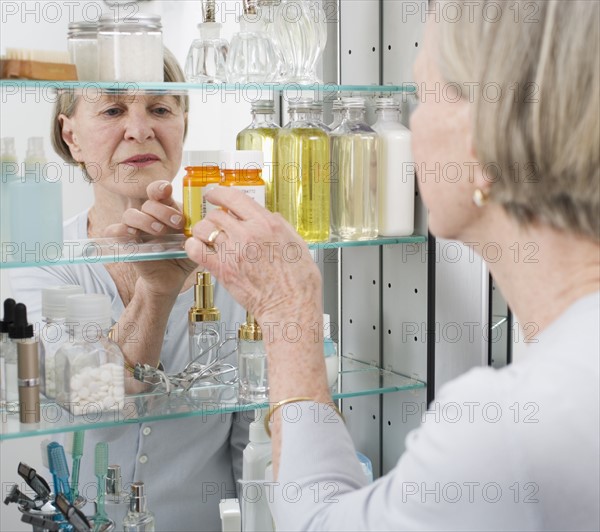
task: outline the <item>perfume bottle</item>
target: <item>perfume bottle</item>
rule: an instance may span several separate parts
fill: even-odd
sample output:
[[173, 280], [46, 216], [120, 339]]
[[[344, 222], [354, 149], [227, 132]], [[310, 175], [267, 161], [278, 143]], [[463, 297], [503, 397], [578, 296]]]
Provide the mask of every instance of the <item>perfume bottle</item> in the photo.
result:
[[83, 288], [77, 285], [64, 285], [42, 289], [42, 319], [44, 323], [41, 332], [41, 351], [40, 355], [41, 387], [42, 394], [51, 399], [55, 398], [56, 392], [55, 357], [57, 350], [68, 340], [68, 332], [65, 324], [66, 316], [66, 298], [72, 295], [84, 294]]
[[287, 74], [286, 81], [307, 84], [320, 82], [316, 70], [318, 62], [322, 55], [327, 41], [326, 17], [321, 3], [313, 0], [281, 0], [276, 10], [274, 24], [278, 42], [287, 66]]
[[268, 400], [268, 391], [269, 393], [267, 366], [267, 355], [263, 340], [262, 331], [251, 312], [247, 312], [246, 317], [246, 322], [239, 327], [238, 334], [239, 341], [238, 352], [239, 390], [238, 396], [240, 402], [250, 403], [255, 402], [262, 402]]
[[331, 132], [331, 160], [333, 175], [331, 179], [331, 228], [333, 235], [342, 240], [365, 240], [378, 237], [378, 179], [377, 154], [378, 135], [365, 121], [365, 98], [343, 98], [344, 112], [342, 121], [338, 127]]
[[221, 24], [215, 21], [215, 0], [204, 0], [203, 5], [203, 22], [197, 25], [201, 37], [193, 41], [188, 52], [185, 69], [185, 74], [188, 81], [200, 83], [212, 83], [225, 82], [227, 77], [226, 64], [229, 47], [228, 42], [221, 37]]
[[230, 83], [268, 82], [273, 81], [277, 74], [277, 69], [273, 67], [277, 62], [277, 53], [272, 40], [266, 32], [266, 20], [259, 15], [256, 4], [257, 0], [244, 0], [244, 13], [239, 17], [240, 32], [233, 36], [227, 60], [227, 78]]
[[104, 509], [108, 517], [115, 525], [115, 530], [122, 530], [122, 524], [129, 510], [129, 493], [123, 490], [121, 469], [119, 465], [108, 465], [107, 474], [105, 484], [105, 488]]
[[378, 98], [376, 102], [377, 122], [371, 127], [379, 134], [379, 159], [378, 163], [379, 183], [379, 234], [386, 236], [403, 236], [412, 235], [414, 228], [414, 207], [415, 185], [414, 165], [411, 147], [411, 132], [400, 123], [400, 106], [393, 98]]
[[274, 122], [275, 109], [273, 100], [259, 100], [252, 103], [252, 123], [237, 135], [236, 144], [237, 150], [255, 150], [262, 151], [263, 155], [263, 163], [262, 178], [265, 184], [265, 205], [268, 210], [273, 210], [273, 189], [274, 157], [275, 139], [281, 127]]
[[220, 329], [221, 313], [214, 305], [214, 287], [210, 272], [198, 272], [195, 287], [195, 301], [188, 313], [188, 326], [190, 359], [201, 367], [209, 365], [216, 357], [216, 353], [220, 340]]
[[316, 242], [328, 240], [330, 227], [330, 146], [328, 134], [311, 119], [311, 107], [314, 103], [309, 99], [300, 99], [290, 103], [290, 122], [280, 130], [276, 140], [276, 166], [277, 170], [274, 183], [274, 210], [282, 215], [307, 242]]
[[145, 487], [143, 482], [134, 482], [131, 486], [129, 505], [129, 510], [123, 521], [123, 528], [124, 532], [155, 532], [155, 521], [154, 514], [147, 509], [146, 497], [145, 492]]

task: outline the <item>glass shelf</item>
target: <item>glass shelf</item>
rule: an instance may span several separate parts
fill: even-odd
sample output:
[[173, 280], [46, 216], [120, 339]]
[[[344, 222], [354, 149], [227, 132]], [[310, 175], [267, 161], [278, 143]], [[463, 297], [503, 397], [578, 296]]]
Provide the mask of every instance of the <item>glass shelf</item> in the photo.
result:
[[98, 91], [102, 90], [111, 91], [142, 92], [146, 94], [158, 93], [181, 94], [200, 92], [207, 94], [217, 94], [224, 91], [231, 92], [289, 92], [310, 91], [327, 94], [340, 92], [347, 93], [371, 93], [375, 94], [404, 93], [411, 94], [416, 92], [416, 84], [408, 83], [397, 85], [338, 85], [330, 83], [301, 85], [297, 83], [241, 83], [209, 84], [162, 82], [107, 82], [85, 81], [43, 81], [12, 79], [0, 80], [0, 86], [2, 90], [13, 91], [24, 89], [58, 90]]
[[[53, 243], [42, 246], [27, 245], [21, 246], [15, 243], [5, 242], [1, 246], [0, 269], [10, 268], [101, 263], [132, 262], [187, 258], [184, 248], [186, 237], [180, 233], [161, 237], [150, 237], [133, 240], [127, 237], [66, 241], [61, 245]], [[310, 249], [334, 249], [346, 247], [391, 245], [405, 243], [418, 244], [427, 242], [427, 237], [417, 235], [406, 237], [380, 237], [372, 240], [356, 241], [332, 241], [308, 244]]]
[[[122, 411], [101, 413], [91, 407], [86, 415], [75, 416], [51, 401], [41, 405], [41, 422], [37, 424], [20, 424], [18, 413], [9, 408], [1, 410], [0, 441], [25, 437], [52, 434], [87, 429], [103, 428], [136, 423], [254, 410], [258, 406], [267, 406], [254, 404], [240, 404], [237, 400], [237, 385], [206, 385], [197, 387], [187, 392], [175, 392], [170, 395], [155, 393], [144, 394], [127, 397]], [[346, 357], [342, 357], [342, 370], [337, 381], [343, 383], [343, 388], [351, 391], [333, 394], [335, 399], [421, 389], [426, 386], [423, 382]]]

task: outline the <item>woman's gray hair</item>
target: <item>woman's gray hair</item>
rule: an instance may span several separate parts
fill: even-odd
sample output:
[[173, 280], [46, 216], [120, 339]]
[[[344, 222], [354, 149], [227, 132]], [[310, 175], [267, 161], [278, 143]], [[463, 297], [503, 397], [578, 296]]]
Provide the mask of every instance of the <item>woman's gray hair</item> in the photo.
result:
[[[600, 54], [600, 2], [583, 0], [545, 0], [510, 2], [439, 0], [436, 9], [439, 16], [439, 65], [445, 80], [460, 85], [463, 97], [471, 97], [474, 108], [473, 138], [478, 161], [489, 169], [485, 174], [492, 180], [491, 200], [503, 206], [509, 214], [524, 225], [538, 221], [562, 230], [600, 241], [600, 72], [598, 61]], [[458, 20], [450, 13], [451, 3], [463, 10]]]
[[[70, 117], [74, 114], [79, 98], [77, 91], [69, 90], [60, 92], [54, 107], [51, 125], [51, 143], [56, 153], [66, 162], [75, 165], [79, 164], [73, 158], [69, 148], [62, 136], [62, 125], [59, 119], [60, 114]], [[175, 56], [165, 46], [164, 51], [164, 81], [169, 82], [184, 82], [185, 78], [184, 74]], [[179, 106], [185, 114], [185, 121], [184, 138], [187, 133], [188, 124], [187, 115], [189, 108], [189, 99], [187, 95], [174, 95]]]

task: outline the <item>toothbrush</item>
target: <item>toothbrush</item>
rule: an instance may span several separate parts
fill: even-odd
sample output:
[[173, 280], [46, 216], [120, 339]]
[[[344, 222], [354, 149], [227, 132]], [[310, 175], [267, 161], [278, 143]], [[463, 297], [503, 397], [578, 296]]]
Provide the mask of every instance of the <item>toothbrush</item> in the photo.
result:
[[58, 486], [57, 496], [61, 492], [69, 502], [73, 502], [69, 481], [69, 473], [64, 448], [58, 442], [52, 442], [48, 445], [49, 463], [51, 472], [55, 475]]
[[97, 442], [95, 449], [95, 474], [97, 478], [97, 487], [98, 491], [96, 513], [93, 518], [94, 524], [94, 528], [98, 530], [98, 525], [109, 520], [108, 519], [104, 504], [105, 499], [106, 479], [108, 468], [108, 444], [105, 442]]
[[54, 494], [56, 495], [59, 491], [59, 487], [57, 478], [51, 470], [50, 465], [49, 454], [49, 450], [48, 446], [50, 445], [51, 441], [48, 437], [41, 442], [41, 450], [42, 462], [45, 468], [51, 472], [53, 479]]
[[83, 453], [84, 431], [77, 431], [73, 434], [72, 447], [72, 477], [71, 484], [73, 492], [73, 502], [77, 499], [79, 494], [78, 490], [80, 463]]

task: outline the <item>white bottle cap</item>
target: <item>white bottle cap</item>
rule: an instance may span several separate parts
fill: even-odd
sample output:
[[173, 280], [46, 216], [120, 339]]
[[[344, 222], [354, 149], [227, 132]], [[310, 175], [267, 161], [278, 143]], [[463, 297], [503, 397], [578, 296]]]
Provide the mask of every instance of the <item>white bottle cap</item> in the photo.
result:
[[223, 169], [258, 169], [262, 170], [264, 163], [263, 153], [261, 151], [253, 150], [236, 150], [234, 151], [221, 151], [220, 155], [220, 159]]
[[62, 286], [48, 287], [42, 289], [42, 316], [49, 319], [65, 319], [67, 314], [66, 299], [67, 297], [85, 293], [82, 287], [78, 285], [64, 285]]
[[2, 137], [0, 140], [0, 156], [4, 158], [5, 157], [16, 157], [15, 142], [14, 137]]
[[249, 429], [249, 441], [253, 443], [266, 443], [271, 441], [265, 429], [264, 423], [264, 419], [267, 414], [268, 409], [256, 409], [255, 412], [255, 420], [250, 424]]
[[184, 162], [184, 168], [190, 167], [213, 166], [220, 166], [220, 150], [201, 150], [199, 151], [186, 151], [183, 158]]
[[108, 295], [100, 294], [84, 294], [80, 295], [69, 296], [66, 300], [66, 305], [67, 311], [66, 322], [70, 324], [74, 324], [78, 327], [83, 327], [87, 324], [95, 324], [99, 326], [101, 330], [106, 330], [110, 328], [112, 324], [111, 314], [112, 316], [111, 300]]

